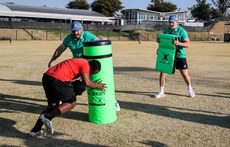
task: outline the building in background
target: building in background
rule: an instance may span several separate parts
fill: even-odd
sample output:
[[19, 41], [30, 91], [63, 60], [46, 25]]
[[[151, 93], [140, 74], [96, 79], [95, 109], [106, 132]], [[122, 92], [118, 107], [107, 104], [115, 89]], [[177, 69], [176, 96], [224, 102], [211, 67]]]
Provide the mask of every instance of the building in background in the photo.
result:
[[162, 25], [168, 25], [168, 20], [170, 15], [176, 15], [178, 19], [178, 23], [181, 25], [186, 25], [187, 19], [187, 15], [191, 12], [189, 11], [168, 12], [160, 12], [147, 10], [141, 9], [125, 9], [120, 12], [124, 15], [124, 24], [127, 25], [134, 25], [145, 24]]
[[5, 21], [12, 22], [41, 22], [62, 23], [70, 23], [73, 21], [77, 20], [83, 23], [84, 24], [90, 24], [94, 23], [101, 24], [111, 23], [112, 21], [113, 20], [109, 20], [109, 18], [99, 13], [89, 10], [75, 9], [55, 8], [36, 6], [23, 5], [11, 4], [0, 4], [0, 20], [1, 22]]

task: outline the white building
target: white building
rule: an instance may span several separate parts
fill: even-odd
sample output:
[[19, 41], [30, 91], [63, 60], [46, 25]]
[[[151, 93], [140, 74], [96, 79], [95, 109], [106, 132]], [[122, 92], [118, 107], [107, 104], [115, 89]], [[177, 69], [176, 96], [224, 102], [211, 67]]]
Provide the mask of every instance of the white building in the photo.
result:
[[124, 15], [124, 24], [127, 25], [147, 24], [162, 25], [166, 25], [168, 24], [168, 20], [171, 14], [172, 15], [176, 15], [178, 19], [178, 23], [181, 25], [185, 25], [187, 20], [187, 15], [191, 12], [189, 11], [168, 12], [160, 12], [147, 10], [141, 9], [125, 9], [120, 12]]
[[75, 20], [81, 21], [83, 24], [85, 23], [89, 24], [94, 23], [104, 24], [114, 22], [111, 20], [109, 20], [109, 18], [101, 14], [94, 11], [78, 9], [74, 9], [56, 8], [47, 7], [35, 6], [24, 5], [10, 4], [0, 4], [0, 21], [19, 21], [24, 22], [49, 22], [56, 23], [54, 22], [63, 23], [70, 23]]

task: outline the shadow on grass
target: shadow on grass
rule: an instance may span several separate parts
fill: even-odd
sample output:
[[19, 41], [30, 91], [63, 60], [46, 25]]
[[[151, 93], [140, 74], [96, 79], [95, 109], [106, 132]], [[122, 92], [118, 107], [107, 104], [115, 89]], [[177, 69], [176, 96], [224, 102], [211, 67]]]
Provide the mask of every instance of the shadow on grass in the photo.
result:
[[123, 91], [115, 90], [115, 93], [125, 93], [139, 95], [143, 95], [151, 97], [155, 97], [153, 92], [149, 92], [135, 91]]
[[[32, 147], [41, 146], [80, 146], [89, 147], [87, 146], [104, 147], [101, 145], [91, 144], [73, 140], [56, 139], [52, 136], [48, 135], [44, 137], [33, 138], [29, 136], [27, 135], [29, 134], [20, 131], [14, 127], [16, 124], [16, 122], [12, 120], [0, 117], [0, 136], [7, 138], [16, 138], [21, 139], [23, 140], [25, 145], [28, 146], [34, 146]], [[5, 142], [0, 143], [3, 144], [0, 146], [11, 146], [13, 145], [9, 145], [9, 142], [3, 143]], [[55, 133], [54, 136], [64, 135], [66, 134]], [[17, 147], [17, 142], [15, 142], [11, 144], [16, 144]], [[19, 144], [22, 145], [21, 141]], [[6, 138], [5, 141], [7, 140]]]
[[147, 71], [151, 71], [152, 72], [156, 70], [154, 68], [140, 67], [114, 67], [114, 71], [115, 73], [118, 72], [133, 72], [131, 71], [135, 72], [142, 71], [140, 72]]
[[34, 81], [19, 80], [6, 79], [0, 79], [0, 81], [8, 81], [16, 84], [29, 85], [38, 86], [42, 86], [42, 82]]
[[[149, 92], [135, 91], [121, 91], [117, 90], [114, 92], [123, 93], [133, 94], [142, 95], [148, 96], [154, 98], [155, 98], [155, 94], [158, 92]], [[165, 92], [166, 95], [172, 95], [184, 97], [190, 97], [188, 95], [178, 94]]]
[[[155, 98], [155, 94], [158, 92], [150, 92], [134, 91], [121, 91], [117, 90], [114, 92], [122, 93], [135, 94], [139, 95], [143, 95]], [[223, 93], [211, 94], [195, 93], [196, 95], [196, 97], [200, 95], [202, 96], [206, 96], [220, 98], [230, 98], [230, 93]], [[179, 94], [167, 92], [165, 92], [166, 95], [169, 96], [167, 95], [172, 95], [184, 97], [189, 97], [189, 95]]]
[[[172, 107], [156, 105], [152, 104], [145, 104], [133, 102], [119, 101], [120, 107], [124, 109], [128, 109], [130, 110], [143, 112], [152, 114], [166, 117], [171, 118], [187, 121], [197, 123], [210, 125], [219, 126], [225, 128], [230, 128], [230, 115], [222, 117], [221, 116], [217, 116], [205, 114], [201, 114], [193, 113], [195, 111], [189, 112], [180, 112], [177, 110], [183, 110], [180, 108]], [[192, 110], [186, 109], [186, 111], [190, 111]], [[174, 109], [175, 110], [170, 110], [170, 109]]]
[[230, 96], [230, 93], [218, 93], [216, 94], [226, 95]]
[[[187, 121], [199, 123], [203, 124], [214, 125], [226, 128], [230, 128], [230, 116], [229, 114], [213, 112], [208, 111], [196, 110], [192, 109], [180, 108], [165, 106], [161, 106], [149, 104], [145, 104], [139, 103], [129, 102], [119, 101], [121, 108], [123, 108], [131, 110], [144, 112], [148, 113], [167, 117], [172, 118], [174, 118]], [[126, 93], [138, 95], [145, 95], [150, 97], [154, 97], [154, 93], [152, 92], [132, 91], [122, 91], [116, 90], [116, 92], [122, 93]], [[229, 97], [219, 95], [221, 94], [226, 94], [224, 93], [219, 93], [218, 95], [204, 94], [197, 93], [196, 95], [203, 95], [213, 97], [222, 97], [227, 98]], [[188, 95], [177, 94], [173, 93], [165, 93], [168, 95], [174, 95], [184, 97], [188, 97]], [[224, 117], [218, 116], [212, 116], [214, 115], [229, 115]], [[182, 112], [178, 112], [181, 111], [189, 111], [192, 113]], [[206, 113], [208, 114], [196, 114], [198, 113]], [[173, 109], [176, 111], [171, 110], [169, 109]], [[193, 112], [197, 112], [197, 113], [193, 113]]]
[[144, 142], [139, 142], [141, 143], [149, 146], [158, 147], [167, 147], [167, 145], [156, 141], [148, 141]]
[[[34, 103], [35, 102], [45, 102], [45, 104], [46, 104], [46, 100], [39, 100], [31, 98], [17, 96], [2, 94], [0, 94], [0, 106], [1, 108], [0, 113], [9, 112], [13, 113], [24, 112], [36, 114], [40, 114], [42, 111], [46, 106], [46, 105], [42, 105]], [[59, 116], [57, 117], [61, 117], [69, 119], [79, 120], [84, 121], [88, 121], [88, 115], [87, 113], [75, 112], [71, 111], [67, 113]], [[79, 104], [82, 105], [84, 104]], [[23, 100], [25, 101], [22, 101]], [[77, 105], [76, 106], [77, 108]]]

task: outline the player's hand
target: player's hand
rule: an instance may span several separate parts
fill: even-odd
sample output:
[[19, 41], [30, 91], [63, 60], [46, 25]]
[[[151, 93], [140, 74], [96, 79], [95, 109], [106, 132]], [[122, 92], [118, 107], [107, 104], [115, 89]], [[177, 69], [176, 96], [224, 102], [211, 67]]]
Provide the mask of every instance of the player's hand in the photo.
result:
[[175, 45], [179, 46], [180, 43], [177, 37], [173, 43]]
[[106, 40], [108, 39], [100, 35], [99, 37], [94, 40]]
[[52, 67], [53, 63], [53, 61], [50, 61], [48, 64], [48, 68]]
[[157, 43], [160, 43], [160, 40], [157, 36], [157, 41], [156, 39]]
[[107, 87], [104, 85], [107, 85], [100, 82], [102, 82], [101, 80], [98, 84], [98, 89], [99, 89], [103, 92], [105, 92]]

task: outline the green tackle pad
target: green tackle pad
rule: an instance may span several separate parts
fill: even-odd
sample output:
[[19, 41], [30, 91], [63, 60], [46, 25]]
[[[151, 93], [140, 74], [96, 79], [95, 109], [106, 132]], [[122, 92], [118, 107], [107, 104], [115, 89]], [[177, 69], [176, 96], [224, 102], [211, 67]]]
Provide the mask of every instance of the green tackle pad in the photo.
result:
[[176, 61], [177, 45], [176, 47], [173, 43], [176, 39], [179, 36], [167, 34], [158, 34], [159, 44], [158, 53], [156, 63], [156, 71], [159, 71], [164, 73], [173, 74], [175, 73], [175, 65]]

